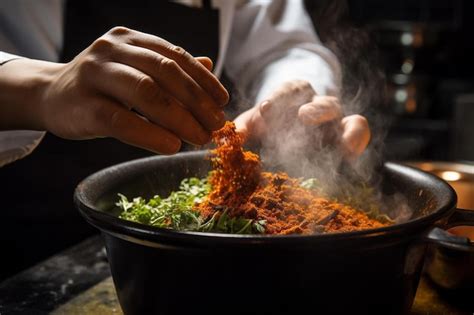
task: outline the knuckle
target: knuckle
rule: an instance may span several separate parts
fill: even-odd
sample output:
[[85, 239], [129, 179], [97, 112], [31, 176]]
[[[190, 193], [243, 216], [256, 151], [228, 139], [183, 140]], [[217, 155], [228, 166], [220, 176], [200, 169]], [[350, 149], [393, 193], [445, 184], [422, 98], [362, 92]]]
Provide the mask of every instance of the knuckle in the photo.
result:
[[179, 46], [174, 46], [170, 48], [174, 51], [174, 53], [181, 57], [186, 57], [188, 55], [187, 51], [183, 48]]
[[111, 39], [106, 36], [102, 36], [94, 41], [91, 46], [92, 51], [97, 52], [104, 52], [108, 51], [113, 48], [113, 46], [116, 44]]
[[170, 49], [175, 53], [177, 61], [178, 60], [184, 60], [192, 64], [199, 64], [199, 62], [193, 58], [191, 54], [189, 53], [183, 48], [179, 46], [174, 46]]
[[311, 89], [312, 87], [310, 83], [308, 81], [304, 80], [298, 80], [298, 85], [299, 85], [301, 89]]
[[177, 71], [178, 67], [178, 65], [174, 60], [166, 58], [160, 58], [157, 62], [157, 72], [160, 73], [166, 73], [173, 72]]
[[100, 71], [101, 67], [97, 58], [92, 55], [86, 55], [81, 58], [81, 60], [79, 68], [79, 79], [90, 79], [91, 74], [92, 75], [96, 75], [98, 71]]
[[117, 36], [118, 37], [130, 34], [131, 30], [129, 28], [122, 26], [116, 26], [109, 30], [108, 33], [109, 34], [113, 36]]
[[94, 41], [94, 43], [95, 47], [100, 48], [109, 48], [113, 46], [114, 44], [113, 40], [110, 37], [106, 36], [102, 36]]
[[200, 62], [195, 59], [192, 55], [183, 48], [179, 46], [175, 46], [174, 48], [173, 46], [173, 50], [176, 54], [176, 60], [184, 61], [184, 62], [188, 63], [193, 66], [200, 65]]
[[291, 88], [298, 91], [303, 91], [312, 88], [310, 83], [308, 81], [299, 79], [295, 79], [297, 80], [292, 81]]
[[147, 101], [151, 101], [157, 98], [159, 93], [159, 91], [156, 86], [154, 80], [150, 77], [146, 75], [143, 75], [136, 81], [135, 86], [132, 90], [132, 99], [138, 98]]

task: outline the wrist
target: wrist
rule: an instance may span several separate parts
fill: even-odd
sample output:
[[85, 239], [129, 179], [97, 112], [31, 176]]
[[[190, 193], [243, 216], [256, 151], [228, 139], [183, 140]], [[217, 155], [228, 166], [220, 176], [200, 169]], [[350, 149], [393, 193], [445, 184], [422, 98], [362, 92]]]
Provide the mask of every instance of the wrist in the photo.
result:
[[7, 130], [23, 129], [30, 130], [46, 130], [45, 123], [45, 110], [47, 103], [44, 95], [46, 90], [53, 80], [61, 65], [49, 62], [22, 58], [12, 60], [0, 66], [0, 129]]

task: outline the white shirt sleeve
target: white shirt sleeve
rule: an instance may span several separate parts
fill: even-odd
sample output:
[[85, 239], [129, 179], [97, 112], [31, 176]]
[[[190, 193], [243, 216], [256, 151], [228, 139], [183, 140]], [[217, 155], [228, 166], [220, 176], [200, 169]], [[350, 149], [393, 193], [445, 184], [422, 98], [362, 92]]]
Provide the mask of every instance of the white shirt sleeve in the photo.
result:
[[296, 79], [308, 80], [319, 95], [339, 95], [341, 83], [341, 72], [340, 65], [335, 55], [320, 42], [309, 16], [306, 11], [302, 0], [287, 0], [269, 1], [261, 0], [259, 1], [249, 1], [245, 4], [237, 8], [233, 21], [233, 27], [228, 48], [225, 68], [229, 76], [248, 100], [255, 104], [263, 100], [284, 82]]
[[[11, 131], [0, 131], [0, 167], [24, 157], [32, 152], [40, 142], [44, 136], [45, 132], [26, 130], [13, 130]], [[0, 51], [0, 66], [9, 61], [23, 57], [7, 53]]]
[[32, 152], [40, 142], [44, 136], [45, 132], [38, 131], [22, 130], [16, 130], [12, 131], [0, 131], [0, 167], [1, 167], [9, 163], [13, 162], [26, 156]]
[[[31, 153], [44, 136], [44, 132], [24, 130], [16, 130], [12, 131], [0, 131], [0, 167], [19, 159]], [[11, 60], [17, 59], [22, 57], [0, 51], [0, 66], [5, 63]]]
[[[62, 28], [63, 0], [46, 0], [40, 1], [18, 0], [0, 0], [0, 33], [0, 65], [14, 59], [21, 58], [11, 53], [31, 58], [53, 61], [57, 61], [62, 42]], [[0, 167], [24, 157], [32, 152], [41, 141], [46, 132], [26, 130], [13, 130], [11, 131], [0, 131]]]

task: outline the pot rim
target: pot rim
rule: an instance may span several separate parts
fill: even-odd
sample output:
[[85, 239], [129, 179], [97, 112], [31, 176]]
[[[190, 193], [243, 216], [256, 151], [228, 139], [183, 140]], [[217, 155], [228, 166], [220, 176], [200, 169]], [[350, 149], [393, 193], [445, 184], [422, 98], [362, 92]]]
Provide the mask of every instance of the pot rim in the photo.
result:
[[173, 156], [155, 156], [133, 160], [108, 167], [90, 175], [80, 182], [74, 191], [74, 203], [83, 217], [92, 225], [104, 232], [133, 241], [143, 240], [154, 241], [161, 241], [165, 239], [172, 239], [180, 241], [190, 241], [194, 243], [207, 242], [226, 243], [267, 244], [271, 244], [319, 242], [342, 240], [358, 238], [363, 239], [404, 233], [409, 237], [406, 230], [421, 230], [430, 227], [434, 227], [434, 223], [443, 218], [447, 218], [456, 208], [457, 196], [451, 186], [434, 175], [407, 165], [390, 162], [384, 163], [384, 168], [394, 171], [402, 171], [410, 177], [428, 180], [448, 194], [446, 203], [430, 214], [405, 222], [384, 227], [350, 232], [307, 235], [232, 234], [188, 231], [180, 231], [171, 229], [155, 227], [121, 219], [111, 214], [95, 209], [88, 201], [86, 189], [91, 183], [120, 169], [142, 165], [159, 159], [182, 158], [187, 158], [200, 155], [204, 156], [208, 151], [197, 151], [180, 153]]

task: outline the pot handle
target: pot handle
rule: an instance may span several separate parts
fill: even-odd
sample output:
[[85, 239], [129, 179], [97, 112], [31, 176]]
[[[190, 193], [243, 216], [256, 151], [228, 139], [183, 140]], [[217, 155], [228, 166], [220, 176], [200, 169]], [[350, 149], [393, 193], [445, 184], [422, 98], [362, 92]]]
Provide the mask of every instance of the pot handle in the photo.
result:
[[[441, 228], [435, 227], [426, 235], [425, 240], [432, 243], [453, 249], [459, 250], [470, 251], [474, 251], [474, 240], [472, 241], [468, 238], [454, 235]], [[456, 209], [449, 219], [445, 227], [447, 229], [452, 228], [450, 227], [465, 225], [474, 226], [474, 211], [472, 210]]]

